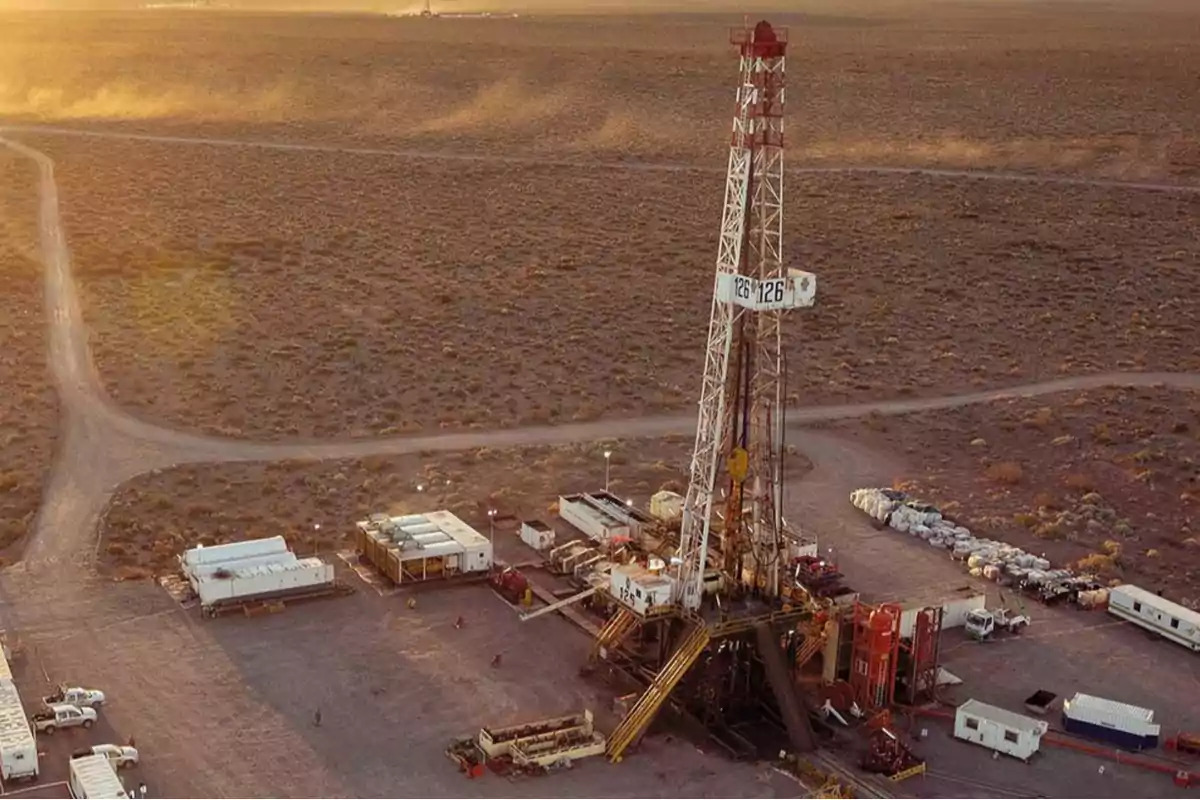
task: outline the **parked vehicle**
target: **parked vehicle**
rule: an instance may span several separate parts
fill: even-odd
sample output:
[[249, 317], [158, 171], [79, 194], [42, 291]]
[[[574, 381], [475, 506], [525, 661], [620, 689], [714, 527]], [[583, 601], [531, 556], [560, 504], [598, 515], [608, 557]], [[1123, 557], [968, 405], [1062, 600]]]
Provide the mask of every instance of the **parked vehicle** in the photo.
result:
[[18, 693], [11, 680], [0, 680], [0, 779], [7, 783], [23, 779], [36, 779], [39, 774], [39, 762], [37, 744]]
[[139, 760], [139, 753], [135, 747], [113, 744], [100, 744], [78, 750], [72, 754], [72, 759], [81, 758], [93, 755], [103, 755], [107, 757], [114, 767], [118, 770], [128, 766], [136, 765]]
[[70, 759], [68, 783], [72, 797], [82, 799], [104, 798], [110, 800], [123, 800], [129, 796], [109, 759], [103, 755], [96, 754]]
[[1132, 622], [1163, 637], [1200, 653], [1200, 613], [1192, 610], [1133, 585], [1122, 585], [1109, 590], [1108, 605], [1109, 613]]
[[1031, 622], [1030, 618], [1024, 614], [1011, 611], [1010, 609], [1003, 608], [993, 611], [982, 609], [975, 609], [967, 614], [965, 627], [968, 634], [980, 641], [990, 639], [998, 630], [1013, 634], [1020, 634]]
[[34, 714], [31, 721], [35, 730], [51, 736], [58, 728], [78, 727], [91, 728], [97, 719], [97, 712], [90, 708], [80, 708], [74, 705], [64, 703], [51, 705], [44, 711]]
[[63, 683], [55, 693], [42, 699], [47, 706], [64, 703], [82, 707], [97, 708], [105, 703], [106, 698], [104, 692], [98, 690], [75, 687], [70, 687]]

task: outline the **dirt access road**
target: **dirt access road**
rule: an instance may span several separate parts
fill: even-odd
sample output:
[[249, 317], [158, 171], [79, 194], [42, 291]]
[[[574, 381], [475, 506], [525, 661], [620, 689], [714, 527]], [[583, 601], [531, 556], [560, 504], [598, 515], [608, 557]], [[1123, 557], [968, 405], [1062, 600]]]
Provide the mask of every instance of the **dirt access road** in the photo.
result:
[[[250, 693], [239, 674], [205, 630], [198, 629], [170, 603], [148, 603], [144, 592], [97, 580], [91, 568], [97, 521], [117, 486], [138, 474], [186, 463], [325, 458], [558, 443], [596, 439], [686, 433], [694, 427], [694, 418], [684, 415], [513, 430], [344, 442], [260, 443], [191, 435], [156, 426], [123, 412], [105, 395], [95, 368], [71, 270], [69, 251], [60, 222], [53, 162], [43, 154], [8, 138], [0, 142], [36, 162], [40, 171], [40, 237], [45, 276], [51, 364], [64, 415], [62, 443], [36, 528], [23, 560], [0, 578], [4, 626], [16, 630], [39, 653], [48, 674], [99, 658], [105, 666], [96, 670], [125, 687], [106, 685], [119, 700], [111, 711], [118, 723], [137, 724], [146, 746], [193, 774], [206, 776], [206, 785], [189, 787], [192, 794], [219, 796], [318, 794], [333, 796], [353, 794], [340, 773], [329, 770], [291, 723]], [[984, 402], [1004, 397], [1043, 394], [1108, 385], [1162, 385], [1200, 390], [1200, 375], [1123, 373], [1072, 378], [944, 398], [895, 401], [799, 410], [790, 416], [794, 425], [880, 413], [898, 414]], [[829, 435], [797, 430], [791, 440], [822, 469], [823, 481], [845, 487], [866, 479], [868, 463], [861, 457], [844, 459], [843, 444]], [[903, 169], [938, 177], [995, 180], [1062, 181], [1025, 175]], [[182, 145], [296, 148], [289, 144], [173, 139]], [[807, 499], [832, 508], [846, 505], [843, 491]], [[1196, 187], [1137, 183], [1130, 190], [1197, 191]], [[187, 737], [174, 733], [181, 713], [193, 721]], [[658, 165], [613, 165], [613, 168], [651, 169]], [[440, 157], [387, 151], [394, 157]], [[883, 168], [856, 168], [865, 172], [890, 170]], [[240, 732], [230, 737], [230, 720]], [[194, 698], [187, 689], [204, 689]]]

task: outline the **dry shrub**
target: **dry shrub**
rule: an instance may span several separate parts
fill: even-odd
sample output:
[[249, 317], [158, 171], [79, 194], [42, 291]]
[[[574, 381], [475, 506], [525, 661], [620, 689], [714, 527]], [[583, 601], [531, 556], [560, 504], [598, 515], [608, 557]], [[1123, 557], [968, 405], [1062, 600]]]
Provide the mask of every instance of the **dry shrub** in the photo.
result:
[[1022, 421], [1025, 426], [1043, 430], [1050, 425], [1053, 420], [1053, 411], [1048, 407], [1042, 407]]
[[1061, 526], [1055, 522], [1048, 522], [1036, 527], [1033, 532], [1036, 537], [1041, 539], [1056, 540], [1063, 538], [1063, 532]]
[[1094, 574], [1101, 577], [1108, 577], [1117, 572], [1117, 564], [1116, 560], [1113, 556], [1099, 553], [1094, 553], [1079, 560], [1076, 565], [1077, 569], [1082, 572]]
[[1057, 509], [1058, 505], [1056, 499], [1053, 494], [1044, 491], [1036, 494], [1034, 498], [1034, 507], [1053, 510]]
[[1035, 514], [1025, 513], [1018, 513], [1014, 515], [1014, 521], [1018, 524], [1031, 529], [1036, 526], [1038, 519]]
[[1063, 481], [1064, 485], [1071, 489], [1082, 492], [1090, 492], [1094, 490], [1094, 482], [1086, 475], [1079, 473], [1073, 473], [1065, 477]]
[[999, 462], [988, 467], [985, 473], [988, 479], [1006, 485], [1015, 485], [1021, 482], [1024, 476], [1024, 473], [1021, 465], [1014, 462]]

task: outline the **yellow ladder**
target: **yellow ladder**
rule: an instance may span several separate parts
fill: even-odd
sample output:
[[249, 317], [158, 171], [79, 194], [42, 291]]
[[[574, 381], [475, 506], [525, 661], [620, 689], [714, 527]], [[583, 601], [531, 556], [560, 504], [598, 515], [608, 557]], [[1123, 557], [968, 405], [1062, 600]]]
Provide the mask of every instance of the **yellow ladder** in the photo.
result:
[[610, 618], [597, 634], [590, 656], [589, 661], [595, 661], [599, 656], [602, 648], [606, 650], [618, 645], [634, 628], [638, 623], [637, 617], [628, 609], [620, 607], [616, 613]]
[[623, 753], [647, 728], [662, 705], [708, 644], [710, 639], [708, 629], [702, 625], [693, 628], [643, 694], [610, 736], [607, 744], [606, 753], [613, 763], [620, 762]]

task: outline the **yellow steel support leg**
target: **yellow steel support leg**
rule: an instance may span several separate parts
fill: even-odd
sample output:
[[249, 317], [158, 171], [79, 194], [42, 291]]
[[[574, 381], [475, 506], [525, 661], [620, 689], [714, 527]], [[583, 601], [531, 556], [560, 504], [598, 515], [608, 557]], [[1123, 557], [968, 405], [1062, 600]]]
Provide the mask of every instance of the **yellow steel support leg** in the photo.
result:
[[642, 735], [674, 688], [689, 670], [708, 644], [710, 637], [706, 627], [698, 626], [693, 628], [644, 693], [607, 740], [607, 755], [613, 763], [620, 761], [624, 751]]
[[594, 661], [599, 657], [601, 649], [607, 650], [616, 646], [629, 635], [638, 624], [638, 619], [632, 612], [622, 607], [615, 613], [601, 629], [595, 640], [589, 660]]

